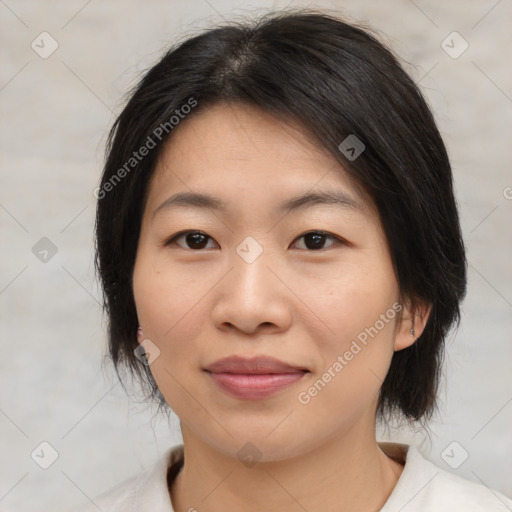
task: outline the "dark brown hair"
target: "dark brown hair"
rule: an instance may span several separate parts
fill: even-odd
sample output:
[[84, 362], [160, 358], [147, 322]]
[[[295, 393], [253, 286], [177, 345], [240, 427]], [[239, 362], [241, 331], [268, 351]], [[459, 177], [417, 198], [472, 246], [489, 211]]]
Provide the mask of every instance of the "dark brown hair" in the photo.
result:
[[[321, 12], [301, 10], [275, 13], [244, 23], [233, 23], [207, 30], [172, 47], [143, 77], [110, 131], [103, 174], [97, 193], [96, 242], [96, 267], [101, 280], [108, 319], [109, 353], [118, 373], [122, 364], [139, 376], [162, 406], [164, 401], [149, 370], [135, 355], [138, 322], [132, 287], [132, 277], [147, 188], [161, 150], [175, 125], [219, 102], [245, 102], [283, 119], [298, 122], [320, 146], [326, 148], [374, 200], [385, 232], [403, 300], [414, 306], [422, 302], [432, 307], [423, 335], [410, 347], [394, 353], [391, 366], [381, 389], [378, 410], [380, 417], [398, 412], [413, 420], [429, 417], [435, 408], [444, 341], [452, 325], [460, 320], [459, 305], [465, 294], [467, 267], [448, 156], [432, 114], [420, 91], [390, 51], [366, 30]], [[356, 159], [339, 148], [343, 140], [354, 135], [364, 144], [364, 150]], [[138, 149], [151, 144], [151, 148], [141, 158]]]

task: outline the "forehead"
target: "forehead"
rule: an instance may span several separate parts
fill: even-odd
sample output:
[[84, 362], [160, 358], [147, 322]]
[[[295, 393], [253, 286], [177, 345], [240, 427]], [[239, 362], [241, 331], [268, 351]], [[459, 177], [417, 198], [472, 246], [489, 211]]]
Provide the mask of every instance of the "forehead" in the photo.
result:
[[342, 190], [357, 201], [363, 209], [373, 209], [370, 198], [329, 152], [315, 143], [309, 135], [297, 124], [285, 122], [255, 107], [239, 103], [233, 104], [217, 104], [184, 120], [171, 135], [162, 151], [153, 175], [150, 190], [150, 198], [158, 199], [174, 191], [207, 191], [218, 197], [241, 196], [245, 193], [260, 193], [270, 200], [318, 189], [333, 189]]

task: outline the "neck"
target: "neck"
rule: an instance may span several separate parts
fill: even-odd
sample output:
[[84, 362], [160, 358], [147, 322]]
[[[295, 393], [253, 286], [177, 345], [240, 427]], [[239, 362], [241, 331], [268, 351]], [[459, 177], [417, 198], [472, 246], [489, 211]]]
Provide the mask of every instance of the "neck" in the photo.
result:
[[338, 512], [377, 511], [382, 508], [394, 488], [403, 469], [402, 465], [389, 458], [380, 448], [375, 439], [375, 430], [365, 431], [358, 426], [341, 438], [335, 438], [292, 459], [268, 462], [260, 462], [250, 467], [245, 466], [237, 459], [227, 457], [206, 444], [187, 429], [183, 428], [185, 463], [170, 490], [174, 511], [179, 512], [199, 510], [207, 512], [218, 512], [228, 510], [243, 510], [249, 512], [265, 510], [286, 510], [316, 512]]

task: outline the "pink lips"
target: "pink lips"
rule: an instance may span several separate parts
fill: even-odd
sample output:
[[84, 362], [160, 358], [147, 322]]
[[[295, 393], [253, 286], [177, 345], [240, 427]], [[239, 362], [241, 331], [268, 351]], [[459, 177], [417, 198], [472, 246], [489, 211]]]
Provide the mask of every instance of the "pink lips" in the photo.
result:
[[308, 370], [304, 368], [290, 365], [271, 357], [258, 357], [250, 359], [234, 356], [219, 360], [206, 368], [205, 370], [221, 390], [236, 398], [250, 400], [255, 400], [268, 397], [301, 379]]

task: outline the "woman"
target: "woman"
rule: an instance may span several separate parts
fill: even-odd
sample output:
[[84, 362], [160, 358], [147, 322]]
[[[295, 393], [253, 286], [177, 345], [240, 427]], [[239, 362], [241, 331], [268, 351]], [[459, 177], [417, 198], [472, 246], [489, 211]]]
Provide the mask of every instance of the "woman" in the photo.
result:
[[459, 319], [459, 305], [466, 291], [466, 262], [447, 152], [422, 94], [388, 49], [363, 30], [322, 13], [303, 11], [269, 15], [252, 24], [233, 24], [207, 31], [173, 48], [144, 76], [111, 130], [102, 182], [97, 191], [97, 260], [109, 321], [109, 350], [117, 370], [124, 364], [139, 376], [163, 409], [168, 406], [179, 416], [184, 444], [171, 448], [152, 470], [121, 484], [89, 504], [90, 510], [213, 511], [469, 511], [511, 510], [511, 499], [433, 466], [413, 446], [376, 442], [376, 419], [403, 417], [411, 422], [428, 420], [434, 411], [443, 346], [448, 331]]

